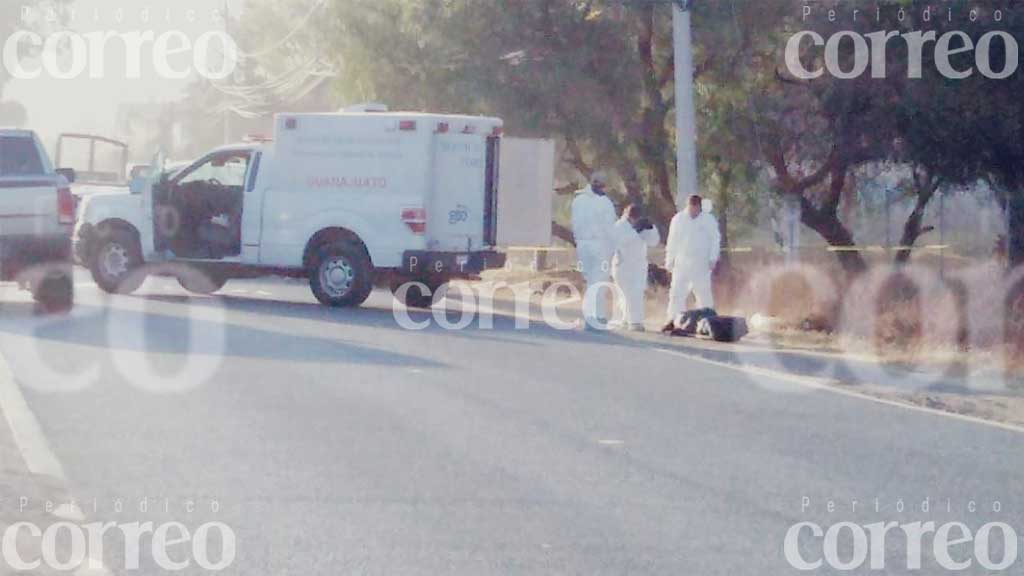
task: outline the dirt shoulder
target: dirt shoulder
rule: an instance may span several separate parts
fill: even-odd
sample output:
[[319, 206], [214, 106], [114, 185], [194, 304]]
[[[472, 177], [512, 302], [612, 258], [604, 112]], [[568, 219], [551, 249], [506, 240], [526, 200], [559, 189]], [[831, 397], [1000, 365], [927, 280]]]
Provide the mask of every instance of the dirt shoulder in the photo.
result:
[[668, 347], [699, 357], [743, 367], [772, 370], [815, 379], [816, 383], [880, 399], [1016, 426], [1024, 427], [1024, 380], [1019, 373], [1000, 373], [988, 367], [995, 365], [990, 354], [980, 353], [974, 359], [937, 353], [920, 364], [907, 356], [883, 361], [863, 353], [846, 353], [824, 346], [817, 349], [795, 348], [776, 344], [767, 335], [758, 335], [738, 344], [727, 344], [647, 333], [639, 336], [627, 334], [627, 338], [638, 338], [656, 345]]
[[[697, 339], [668, 337], [657, 332], [664, 319], [665, 290], [651, 290], [647, 302], [647, 334], [615, 332], [615, 336], [648, 342], [653, 346], [671, 347], [709, 360], [815, 378], [823, 384], [877, 398], [1013, 425], [1024, 426], [1024, 371], [1019, 363], [1011, 368], [1002, 353], [995, 351], [971, 351], [931, 348], [907, 349], [879, 349], [867, 341], [820, 332], [796, 330], [755, 331], [739, 344], [724, 344]], [[541, 294], [555, 284], [566, 282], [578, 287], [583, 283], [576, 272], [567, 271], [538, 274], [525, 271], [491, 276], [485, 282], [504, 282], [510, 285], [529, 283], [533, 294], [531, 302], [535, 310], [539, 308]], [[495, 293], [495, 307], [500, 312], [512, 310], [512, 290], [500, 290]], [[579, 313], [579, 303], [559, 307], [565, 313]], [[532, 315], [539, 320], [540, 313]]]

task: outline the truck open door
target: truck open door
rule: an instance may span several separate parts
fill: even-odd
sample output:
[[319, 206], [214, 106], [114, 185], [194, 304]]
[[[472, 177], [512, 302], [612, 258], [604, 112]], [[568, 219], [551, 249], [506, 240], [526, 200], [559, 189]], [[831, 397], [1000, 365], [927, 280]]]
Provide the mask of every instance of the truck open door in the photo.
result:
[[498, 190], [497, 245], [504, 247], [514, 246], [523, 247], [545, 247], [551, 245], [555, 176], [555, 144], [553, 140], [512, 138], [504, 137], [500, 155], [501, 167]]
[[139, 232], [141, 248], [145, 258], [148, 260], [152, 259], [156, 251], [155, 242], [155, 227], [163, 225], [175, 225], [175, 223], [159, 222], [155, 216], [154, 203], [154, 197], [155, 189], [163, 184], [166, 177], [166, 158], [163, 152], [159, 151], [154, 156], [150, 164], [151, 168], [141, 184], [140, 191], [143, 215]]
[[[268, 160], [264, 168], [264, 156], [270, 154], [266, 151], [258, 150], [253, 155], [249, 162], [243, 193], [243, 206], [241, 218], [241, 258], [243, 262], [255, 264], [260, 261], [260, 249], [262, 236], [264, 199], [268, 192], [270, 179], [265, 176], [271, 164]], [[261, 167], [264, 173], [261, 175]]]

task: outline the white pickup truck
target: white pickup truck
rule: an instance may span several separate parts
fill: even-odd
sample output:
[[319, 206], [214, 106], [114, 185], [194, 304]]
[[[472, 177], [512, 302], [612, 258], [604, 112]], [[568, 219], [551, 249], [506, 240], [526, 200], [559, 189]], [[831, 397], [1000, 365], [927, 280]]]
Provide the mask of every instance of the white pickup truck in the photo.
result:
[[[375, 284], [388, 284], [410, 306], [430, 306], [432, 293], [452, 278], [472, 278], [484, 269], [504, 266], [505, 256], [496, 252], [498, 165], [503, 122], [492, 118], [411, 113], [344, 112], [327, 114], [280, 114], [275, 120], [274, 139], [216, 148], [186, 168], [172, 172], [154, 170], [151, 181], [130, 194], [96, 194], [83, 199], [75, 235], [76, 254], [90, 269], [100, 288], [118, 294], [136, 290], [149, 270], [202, 271], [201, 282], [191, 273], [177, 275], [183, 286], [192, 292], [214, 292], [232, 278], [277, 275], [308, 277], [315, 297], [329, 306], [357, 306], [364, 302]], [[427, 287], [400, 288], [410, 279]]]
[[32, 131], [0, 129], [0, 278], [5, 282], [17, 281], [22, 288], [30, 289], [43, 311], [53, 313], [69, 311], [73, 303], [73, 287], [71, 261], [71, 233], [74, 220], [74, 201], [69, 186], [74, 180], [74, 171], [54, 169], [38, 138]]

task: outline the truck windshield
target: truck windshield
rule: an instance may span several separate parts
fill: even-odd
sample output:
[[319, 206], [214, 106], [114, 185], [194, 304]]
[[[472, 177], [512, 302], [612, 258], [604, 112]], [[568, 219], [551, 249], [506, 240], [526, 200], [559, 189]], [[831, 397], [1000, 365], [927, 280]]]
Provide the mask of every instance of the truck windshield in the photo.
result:
[[195, 168], [177, 183], [183, 185], [195, 182], [216, 182], [223, 186], [240, 188], [244, 185], [249, 159], [249, 152], [240, 152], [216, 156]]
[[41, 175], [44, 171], [38, 150], [33, 139], [25, 137], [11, 137], [0, 137], [0, 176]]

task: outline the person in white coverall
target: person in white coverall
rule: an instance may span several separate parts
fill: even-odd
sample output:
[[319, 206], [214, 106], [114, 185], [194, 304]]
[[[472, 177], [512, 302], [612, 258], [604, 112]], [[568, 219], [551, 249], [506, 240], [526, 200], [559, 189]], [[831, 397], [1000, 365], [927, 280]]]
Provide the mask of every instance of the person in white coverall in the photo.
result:
[[577, 192], [572, 204], [572, 225], [579, 267], [587, 286], [587, 290], [584, 299], [584, 310], [585, 328], [592, 329], [605, 328], [608, 317], [607, 313], [611, 264], [615, 249], [613, 231], [617, 218], [613, 202], [606, 196], [607, 178], [603, 172], [597, 172], [592, 176], [590, 185]]
[[661, 239], [657, 230], [649, 220], [645, 218], [638, 205], [630, 205], [624, 210], [622, 218], [615, 224], [616, 251], [612, 266], [612, 276], [620, 290], [619, 307], [625, 327], [631, 331], [644, 331], [645, 307], [644, 303], [648, 280], [648, 248], [657, 246]]
[[678, 315], [686, 309], [687, 300], [691, 292], [695, 294], [699, 308], [714, 308], [714, 301], [712, 291], [712, 273], [720, 257], [721, 238], [716, 219], [702, 210], [702, 197], [694, 195], [689, 198], [687, 208], [672, 219], [666, 246], [665, 268], [672, 273], [672, 277], [667, 312], [668, 319], [667, 330], [673, 325]]

